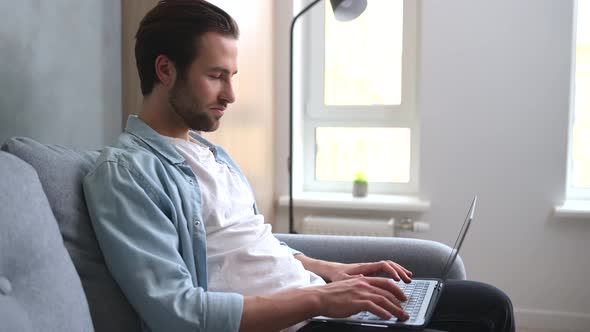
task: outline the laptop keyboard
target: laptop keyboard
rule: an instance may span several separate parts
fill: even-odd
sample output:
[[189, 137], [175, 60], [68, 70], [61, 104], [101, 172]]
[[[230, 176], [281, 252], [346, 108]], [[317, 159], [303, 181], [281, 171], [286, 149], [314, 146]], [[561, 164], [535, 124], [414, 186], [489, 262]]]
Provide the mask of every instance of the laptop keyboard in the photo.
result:
[[[409, 323], [416, 319], [429, 286], [429, 282], [419, 281], [413, 281], [409, 284], [402, 282], [396, 283], [404, 293], [408, 300], [401, 304], [402, 309], [408, 313], [410, 317], [407, 321]], [[355, 319], [366, 320], [383, 320], [383, 319], [367, 311], [365, 311], [353, 316]], [[396, 321], [397, 317], [393, 316], [389, 321]]]

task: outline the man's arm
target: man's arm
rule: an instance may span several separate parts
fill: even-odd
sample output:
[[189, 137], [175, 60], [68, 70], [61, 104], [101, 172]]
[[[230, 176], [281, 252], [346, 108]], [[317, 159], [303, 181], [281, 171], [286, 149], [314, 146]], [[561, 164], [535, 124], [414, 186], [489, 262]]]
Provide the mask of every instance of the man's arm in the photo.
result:
[[390, 276], [397, 281], [402, 280], [407, 283], [411, 282], [412, 272], [406, 269], [402, 266], [390, 260], [377, 262], [349, 264], [345, 264], [314, 259], [301, 254], [293, 256], [302, 263], [305, 269], [313, 272], [325, 279], [329, 281], [337, 281], [362, 276], [369, 276], [384, 273]]
[[409, 317], [401, 308], [399, 298], [403, 296], [403, 292], [388, 278], [360, 277], [334, 282], [326, 285], [292, 289], [268, 296], [245, 297], [243, 314], [240, 326], [240, 332], [254, 332], [277, 331], [318, 315], [339, 318], [347, 317], [362, 311], [369, 311], [384, 319], [389, 319], [394, 315], [404, 321]]

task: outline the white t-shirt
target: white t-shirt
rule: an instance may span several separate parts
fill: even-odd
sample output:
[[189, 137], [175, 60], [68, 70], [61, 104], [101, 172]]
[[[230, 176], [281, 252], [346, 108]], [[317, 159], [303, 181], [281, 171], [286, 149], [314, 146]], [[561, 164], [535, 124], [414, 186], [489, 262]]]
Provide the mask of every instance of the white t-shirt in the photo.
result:
[[235, 292], [245, 295], [265, 295], [291, 288], [325, 284], [324, 279], [309, 271], [305, 270], [301, 262], [295, 259], [287, 247], [281, 245], [271, 232], [271, 225], [265, 224], [263, 215], [255, 215], [253, 210], [254, 198], [252, 191], [236, 171], [227, 165], [217, 162], [208, 147], [192, 138], [190, 142], [182, 139], [165, 137], [186, 160], [197, 177], [200, 188], [202, 201], [202, 213], [207, 236], [207, 249], [208, 287], [210, 291]]

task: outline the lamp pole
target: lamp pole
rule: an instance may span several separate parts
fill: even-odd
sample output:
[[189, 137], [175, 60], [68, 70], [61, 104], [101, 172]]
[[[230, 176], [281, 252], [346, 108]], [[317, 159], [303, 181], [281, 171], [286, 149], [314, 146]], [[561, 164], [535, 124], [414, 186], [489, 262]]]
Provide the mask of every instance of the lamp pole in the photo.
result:
[[[293, 76], [294, 29], [294, 27], [298, 19], [313, 7], [318, 4], [321, 0], [314, 0], [296, 15], [291, 22], [290, 33], [290, 76], [289, 113], [289, 155], [288, 159], [289, 181], [289, 233], [296, 233], [294, 226], [293, 191], [293, 117], [294, 119], [293, 110], [293, 87], [294, 83]], [[330, 0], [336, 19], [340, 21], [347, 21], [352, 20], [361, 15], [367, 5], [367, 0]]]
[[290, 117], [289, 136], [289, 155], [288, 159], [289, 181], [289, 233], [297, 233], [294, 229], [294, 220], [293, 197], [293, 117], [294, 119], [293, 110], [293, 87], [294, 83], [293, 76], [293, 69], [294, 37], [294, 31], [295, 25], [298, 19], [309, 10], [322, 0], [315, 0], [307, 6], [295, 16], [291, 23], [290, 32], [290, 78], [289, 113]]

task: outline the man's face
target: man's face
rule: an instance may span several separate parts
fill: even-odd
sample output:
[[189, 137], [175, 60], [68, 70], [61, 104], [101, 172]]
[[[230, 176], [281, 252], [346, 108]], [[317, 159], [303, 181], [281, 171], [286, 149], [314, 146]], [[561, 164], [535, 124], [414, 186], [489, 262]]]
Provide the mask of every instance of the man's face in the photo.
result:
[[186, 71], [184, 77], [179, 73], [169, 93], [169, 101], [172, 108], [191, 130], [210, 132], [216, 130], [219, 126], [219, 122], [228, 104], [233, 103], [235, 99], [232, 84], [232, 77], [237, 71], [237, 55], [238, 51], [237, 40], [214, 33], [206, 33], [200, 40], [197, 58], [193, 62]]

